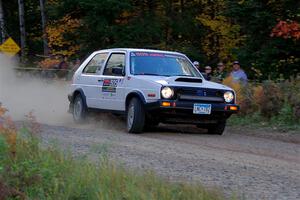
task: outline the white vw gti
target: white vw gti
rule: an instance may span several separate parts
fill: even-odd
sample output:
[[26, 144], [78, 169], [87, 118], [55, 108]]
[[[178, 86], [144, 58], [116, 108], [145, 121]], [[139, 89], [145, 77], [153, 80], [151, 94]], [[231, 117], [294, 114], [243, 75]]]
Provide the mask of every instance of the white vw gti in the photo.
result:
[[70, 93], [68, 97], [70, 102], [70, 111], [73, 115], [74, 120], [77, 122], [83, 121], [89, 112], [94, 111], [106, 111], [125, 115], [126, 119], [128, 132], [133, 133], [141, 133], [146, 127], [158, 125], [160, 122], [165, 123], [172, 123], [193, 124], [199, 127], [207, 129], [209, 133], [222, 135], [226, 124], [226, 120], [234, 113], [238, 112], [239, 107], [236, 103], [235, 92], [230, 88], [226, 86], [205, 80], [201, 74], [187, 57], [183, 54], [175, 52], [140, 49], [108, 49], [94, 52], [83, 62], [74, 75]]

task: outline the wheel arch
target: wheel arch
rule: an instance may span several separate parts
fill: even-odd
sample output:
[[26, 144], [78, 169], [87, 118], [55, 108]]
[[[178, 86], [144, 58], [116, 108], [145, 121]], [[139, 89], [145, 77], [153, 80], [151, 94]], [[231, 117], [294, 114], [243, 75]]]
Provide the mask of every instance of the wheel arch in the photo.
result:
[[146, 104], [146, 100], [143, 94], [139, 91], [133, 91], [131, 92], [126, 96], [125, 107], [127, 110], [127, 107], [131, 99], [135, 97], [139, 99], [143, 104], [144, 105]]
[[71, 103], [74, 103], [74, 101], [77, 95], [81, 95], [83, 100], [84, 105], [87, 106], [86, 101], [86, 97], [82, 89], [80, 88], [78, 89], [77, 89], [74, 91], [71, 99]]

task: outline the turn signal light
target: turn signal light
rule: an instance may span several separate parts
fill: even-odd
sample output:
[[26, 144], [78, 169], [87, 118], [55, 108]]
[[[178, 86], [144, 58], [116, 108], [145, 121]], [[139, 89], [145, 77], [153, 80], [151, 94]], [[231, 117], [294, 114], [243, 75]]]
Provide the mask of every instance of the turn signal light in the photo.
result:
[[171, 103], [169, 102], [162, 102], [161, 106], [162, 105], [164, 107], [170, 107], [171, 105]]
[[238, 107], [236, 106], [230, 106], [230, 110], [237, 111], [238, 109]]

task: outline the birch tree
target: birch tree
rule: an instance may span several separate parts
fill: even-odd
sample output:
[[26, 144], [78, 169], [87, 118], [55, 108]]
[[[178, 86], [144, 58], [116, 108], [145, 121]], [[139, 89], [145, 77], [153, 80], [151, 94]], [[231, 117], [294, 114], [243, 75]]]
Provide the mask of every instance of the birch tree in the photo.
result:
[[41, 19], [42, 23], [43, 39], [43, 43], [44, 55], [48, 55], [49, 53], [48, 43], [47, 39], [46, 24], [46, 19], [45, 4], [45, 0], [40, 0], [40, 5]]
[[4, 26], [5, 28], [4, 16], [3, 9], [2, 0], [0, 0], [0, 26], [1, 36], [1, 40], [0, 40], [2, 44], [5, 40], [5, 31]]
[[24, 1], [22, 0], [18, 0], [19, 16], [19, 21], [20, 35], [21, 51], [21, 61], [24, 62], [24, 58], [26, 53], [26, 35], [25, 26], [24, 9]]

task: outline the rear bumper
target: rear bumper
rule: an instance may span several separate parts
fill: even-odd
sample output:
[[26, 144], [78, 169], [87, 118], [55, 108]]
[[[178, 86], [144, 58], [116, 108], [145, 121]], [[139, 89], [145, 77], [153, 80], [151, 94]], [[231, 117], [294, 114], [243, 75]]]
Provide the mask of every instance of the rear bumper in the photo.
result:
[[[214, 103], [204, 102], [211, 105], [211, 114], [193, 114], [194, 104], [200, 102], [190, 101], [165, 100], [161, 100], [154, 103], [150, 103], [146, 104], [146, 110], [150, 115], [152, 117], [159, 121], [167, 123], [171, 123], [194, 124], [203, 124], [218, 123], [219, 121], [223, 121], [230, 117], [233, 114], [239, 112], [239, 106], [236, 104]], [[163, 102], [169, 102], [170, 106], [163, 105]]]

